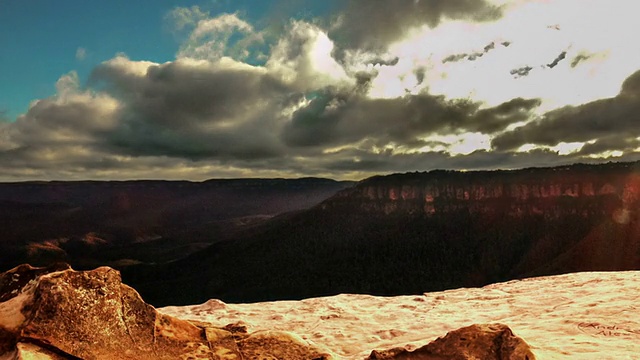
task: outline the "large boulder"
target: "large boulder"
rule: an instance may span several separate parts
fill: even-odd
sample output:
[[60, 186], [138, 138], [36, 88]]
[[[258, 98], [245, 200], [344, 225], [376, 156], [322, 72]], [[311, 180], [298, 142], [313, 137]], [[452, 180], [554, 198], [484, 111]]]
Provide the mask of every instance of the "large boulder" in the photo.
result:
[[91, 271], [75, 271], [64, 265], [50, 268], [36, 268], [26, 265], [22, 265], [0, 275], [0, 359], [41, 359], [45, 360], [72, 359], [222, 359], [270, 358], [287, 359], [330, 359], [331, 355], [290, 334], [280, 332], [247, 334], [234, 327], [226, 329], [214, 328], [205, 324], [196, 324], [159, 313], [152, 306], [145, 303], [134, 289], [122, 283], [119, 272], [105, 266]]
[[428, 344], [414, 351], [410, 351], [400, 348], [396, 348], [384, 351], [378, 351], [374, 350], [367, 360], [474, 360], [478, 359], [489, 360], [534, 360], [535, 357], [527, 343], [522, 339], [514, 335], [508, 326], [501, 324], [489, 324], [487, 325], [473, 325], [449, 332], [446, 336], [439, 338]]

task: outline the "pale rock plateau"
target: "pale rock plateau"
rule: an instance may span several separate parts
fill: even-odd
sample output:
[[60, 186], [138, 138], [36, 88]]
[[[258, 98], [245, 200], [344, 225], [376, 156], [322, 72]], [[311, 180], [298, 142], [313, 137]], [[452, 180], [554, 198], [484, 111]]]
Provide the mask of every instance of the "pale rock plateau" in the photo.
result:
[[[0, 275], [0, 360], [130, 359], [201, 359], [320, 360], [339, 359], [345, 357], [332, 351], [326, 346], [288, 331], [272, 328], [264, 328], [249, 332], [241, 321], [219, 326], [212, 325], [209, 319], [180, 319], [158, 311], [144, 301], [134, 289], [122, 283], [119, 272], [106, 266], [90, 271], [75, 271], [64, 263], [47, 268], [35, 268], [28, 265], [21, 265]], [[515, 335], [508, 326], [500, 324], [468, 326], [452, 332], [418, 349], [403, 347], [370, 351], [367, 359], [486, 359], [532, 360], [536, 359], [526, 342]], [[221, 308], [227, 305], [211, 301], [207, 305]], [[367, 328], [357, 329], [365, 336], [370, 334]], [[329, 316], [320, 319], [329, 322], [336, 317]]]
[[241, 321], [251, 332], [268, 329], [294, 332], [302, 338], [332, 349], [341, 359], [362, 359], [371, 353], [371, 349], [404, 348], [411, 350], [420, 348], [430, 341], [451, 331], [473, 324], [504, 323], [518, 336], [526, 340], [537, 359], [613, 360], [640, 359], [640, 271], [621, 272], [588, 272], [517, 280], [476, 288], [464, 288], [413, 296], [380, 297], [349, 294], [296, 301], [281, 301], [247, 304], [227, 304], [213, 299], [201, 305], [159, 308], [159, 311], [184, 319], [205, 321], [217, 326]]
[[296, 301], [281, 301], [247, 304], [227, 304], [215, 299], [200, 305], [156, 309], [143, 301], [134, 289], [122, 283], [119, 272], [105, 266], [91, 271], [73, 271], [66, 263], [46, 268], [21, 265], [0, 275], [0, 360], [26, 359], [49, 360], [72, 359], [278, 359], [290, 360], [337, 359], [507, 359], [514, 360], [555, 359], [637, 359], [640, 352], [640, 272], [589, 272], [511, 281], [478, 288], [464, 288], [412, 296], [381, 297], [349, 294]]

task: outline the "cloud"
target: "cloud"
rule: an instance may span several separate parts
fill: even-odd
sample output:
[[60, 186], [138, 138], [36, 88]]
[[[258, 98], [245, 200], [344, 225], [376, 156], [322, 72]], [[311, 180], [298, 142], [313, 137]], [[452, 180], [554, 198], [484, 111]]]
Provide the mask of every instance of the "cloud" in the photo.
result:
[[86, 49], [82, 47], [78, 47], [76, 51], [75, 56], [78, 61], [81, 61], [85, 59], [87, 55], [87, 53]]
[[[83, 89], [75, 72], [61, 76], [56, 85], [56, 95], [34, 102], [29, 110], [15, 121], [0, 128], [0, 164], [10, 170], [3, 174], [4, 178], [86, 178], [133, 177], [204, 178], [213, 176], [302, 175], [336, 176], [335, 171], [341, 167], [345, 170], [339, 177], [359, 176], [374, 169], [382, 170], [391, 158], [401, 162], [386, 169], [408, 169], [421, 158], [445, 159], [453, 156], [445, 147], [461, 140], [447, 140], [444, 150], [417, 152], [429, 144], [428, 137], [436, 133], [465, 132], [492, 133], [520, 120], [540, 103], [536, 100], [516, 99], [495, 108], [481, 108], [480, 104], [467, 101], [454, 101], [425, 93], [392, 99], [371, 99], [366, 96], [367, 75], [362, 73], [350, 86], [337, 87], [329, 85], [303, 93], [295, 85], [283, 80], [269, 67], [253, 66], [224, 57], [216, 61], [180, 59], [162, 64], [130, 60], [121, 54], [95, 68], [89, 83], [92, 89]], [[350, 167], [355, 153], [366, 161]]]
[[380, 173], [420, 171], [432, 169], [452, 169], [475, 170], [500, 169], [510, 169], [532, 167], [543, 167], [569, 164], [577, 162], [590, 163], [602, 161], [598, 159], [582, 158], [575, 154], [559, 156], [557, 152], [539, 149], [525, 153], [521, 153], [486, 151], [476, 151], [469, 154], [453, 156], [445, 152], [409, 153], [395, 153], [389, 152], [375, 153], [353, 150], [348, 150], [332, 156], [320, 159], [321, 163], [319, 165], [330, 170], [335, 173], [343, 173], [352, 174], [356, 179], [373, 174]]
[[209, 18], [208, 12], [202, 11], [199, 6], [195, 5], [191, 7], [176, 7], [165, 15], [165, 20], [173, 31], [181, 31], [187, 29], [193, 29], [202, 20]]
[[553, 68], [559, 64], [559, 62], [565, 59], [567, 54], [567, 51], [563, 51], [550, 63], [546, 65], [549, 68]]
[[346, 0], [344, 8], [330, 34], [340, 45], [349, 48], [355, 48], [372, 50], [381, 49], [406, 35], [412, 28], [424, 25], [435, 27], [444, 19], [463, 19], [473, 21], [480, 21], [495, 20], [501, 16], [501, 9], [484, 0], [424, 0], [420, 1], [406, 0], [385, 1], [381, 0]]
[[524, 67], [513, 69], [510, 72], [511, 75], [514, 75], [515, 78], [521, 77], [528, 76], [531, 71], [534, 69], [530, 66], [524, 66]]
[[580, 64], [580, 63], [585, 61], [591, 58], [592, 56], [591, 54], [587, 54], [581, 53], [577, 55], [571, 60], [571, 67], [574, 68]]
[[77, 75], [73, 73], [62, 76], [58, 82], [56, 96], [34, 102], [29, 110], [16, 121], [0, 128], [0, 164], [16, 170], [16, 176], [34, 174], [45, 177], [64, 169], [70, 173], [58, 176], [71, 177], [81, 174], [92, 177], [101, 172], [112, 174], [118, 169], [129, 169], [128, 176], [143, 168], [152, 171], [148, 164], [174, 164], [174, 176], [184, 168], [200, 164], [201, 172], [212, 171], [211, 164], [218, 164], [218, 168], [233, 167], [230, 163], [255, 163], [280, 154], [282, 148], [276, 135], [270, 129], [277, 128], [277, 121], [281, 121], [282, 111], [291, 101], [285, 87], [260, 69], [226, 59], [214, 63], [184, 59], [164, 64], [138, 62], [119, 56], [100, 65], [94, 72], [92, 83], [103, 91], [84, 90], [79, 87]]
[[377, 147], [393, 144], [401, 146], [436, 133], [448, 134], [452, 133], [475, 132], [490, 134], [504, 129], [510, 125], [526, 119], [531, 116], [530, 111], [541, 104], [537, 99], [515, 99], [493, 108], [480, 109], [480, 104], [469, 101], [457, 100], [448, 100], [441, 96], [433, 96], [426, 93], [391, 99], [371, 99], [357, 92], [351, 93], [326, 91], [316, 95], [308, 104], [295, 112], [284, 130], [283, 139], [290, 146], [296, 147], [315, 146], [339, 146], [361, 142], [367, 140]]
[[283, 82], [290, 84], [301, 91], [307, 91], [331, 85], [339, 86], [352, 83], [341, 64], [336, 61], [333, 56], [334, 43], [322, 29], [310, 23], [299, 21], [293, 21], [289, 26], [285, 35], [273, 47], [265, 67], [272, 73], [279, 77]]
[[78, 76], [74, 71], [59, 78], [56, 84], [57, 94], [53, 97], [33, 102], [26, 114], [19, 116], [15, 122], [5, 129], [12, 143], [12, 147], [26, 149], [41, 146], [51, 146], [63, 143], [71, 145], [92, 146], [100, 136], [114, 129], [116, 122], [115, 116], [119, 107], [118, 102], [109, 95], [102, 93], [97, 94], [79, 89]]
[[119, 57], [105, 62], [94, 71], [93, 79], [102, 83], [122, 102], [124, 115], [117, 130], [109, 135], [109, 144], [119, 151], [138, 156], [142, 155], [157, 156], [167, 155], [196, 160], [204, 158], [260, 158], [273, 156], [278, 153], [278, 147], [270, 133], [264, 129], [276, 122], [276, 115], [288, 100], [285, 85], [265, 72], [264, 68], [254, 67], [226, 58], [214, 62], [183, 59], [163, 64], [148, 65], [145, 74], [129, 70], [140, 66], [137, 62]]
[[[263, 42], [262, 35], [254, 30], [253, 26], [247, 22], [239, 18], [237, 14], [222, 14], [214, 18], [210, 18], [206, 17], [199, 20], [195, 25], [188, 38], [180, 48], [176, 58], [187, 58], [210, 60], [216, 60], [224, 56], [229, 56], [239, 59], [247, 58], [250, 54], [250, 48]], [[198, 18], [203, 14], [198, 13]]]
[[[510, 74], [515, 76], [513, 78], [518, 78], [528, 76], [534, 68], [528, 65], [510, 70]], [[563, 51], [550, 63], [546, 64], [546, 68], [552, 69], [558, 65], [561, 61], [565, 59], [567, 55], [567, 51]]]
[[[620, 159], [638, 159], [640, 132], [635, 124], [640, 108], [640, 73], [629, 76], [637, 67], [640, 52], [631, 47], [621, 25], [610, 35], [599, 24], [568, 16], [579, 2], [521, 2], [498, 6], [496, 1], [438, 0], [346, 0], [336, 18], [304, 20], [285, 19], [275, 32], [232, 12], [213, 16], [198, 7], [176, 8], [167, 15], [167, 22], [183, 41], [174, 59], [163, 63], [131, 59], [122, 53], [98, 65], [84, 86], [74, 71], [59, 77], [54, 96], [33, 101], [28, 111], [13, 122], [0, 121], [0, 179], [157, 178], [201, 179], [225, 176], [325, 176], [356, 179], [382, 172], [426, 170], [435, 168], [468, 169], [505, 168], [562, 164], [622, 155]], [[560, 23], [562, 31], [549, 30], [546, 25]]]
[[588, 156], [610, 153], [618, 151], [624, 153], [628, 153], [633, 152], [640, 147], [640, 140], [637, 138], [629, 137], [624, 134], [612, 134], [612, 135], [599, 138], [591, 143], [587, 143], [579, 150], [578, 154]]
[[[476, 51], [470, 54], [466, 53], [456, 54], [450, 55], [444, 58], [442, 61], [443, 64], [449, 62], [457, 62], [465, 59], [469, 61], [474, 61], [482, 57], [486, 54], [495, 49], [496, 42], [492, 42], [484, 47], [482, 51]], [[505, 47], [509, 47], [508, 43], [504, 42], [500, 44]]]
[[442, 63], [453, 62], [457, 62], [465, 59], [470, 55], [466, 53], [461, 53], [463, 54], [453, 54], [448, 56], [442, 60]]
[[483, 109], [478, 111], [475, 115], [473, 122], [478, 125], [474, 128], [470, 128], [470, 130], [480, 131], [493, 134], [502, 130], [513, 124], [528, 120], [532, 117], [532, 111], [543, 102], [539, 99], [530, 99], [516, 98], [492, 108]]
[[72, 72], [61, 77], [56, 85], [58, 91], [55, 96], [33, 102], [25, 115], [20, 115], [15, 121], [0, 128], [0, 163], [6, 170], [4, 176], [8, 177], [13, 173], [27, 176], [35, 172], [56, 169], [63, 171], [78, 171], [78, 167], [87, 168], [100, 161], [99, 151], [104, 136], [112, 131], [117, 125], [118, 101], [104, 93], [97, 94], [79, 89], [77, 73]]
[[[583, 154], [590, 149], [594, 150], [606, 144], [606, 150], [628, 150], [625, 144], [634, 143], [633, 139], [640, 137], [640, 129], [637, 125], [637, 115], [640, 111], [640, 72], [636, 72], [625, 80], [618, 95], [612, 98], [598, 100], [578, 106], [568, 106], [548, 112], [535, 121], [516, 129], [497, 136], [492, 143], [493, 147], [498, 150], [512, 150], [526, 144], [553, 146], [561, 142], [587, 142], [597, 140], [594, 144], [584, 147], [582, 151]], [[613, 148], [617, 141], [619, 147]]]

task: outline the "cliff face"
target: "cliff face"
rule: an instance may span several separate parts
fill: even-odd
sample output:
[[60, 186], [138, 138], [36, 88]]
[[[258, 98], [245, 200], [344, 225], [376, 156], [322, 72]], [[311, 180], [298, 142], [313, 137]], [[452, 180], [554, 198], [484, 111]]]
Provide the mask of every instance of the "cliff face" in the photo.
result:
[[621, 270], [640, 270], [640, 171], [637, 163], [624, 164], [586, 165], [512, 171], [456, 172], [437, 171], [374, 177], [342, 191], [313, 208], [284, 219], [274, 219], [259, 233], [218, 244], [171, 265], [166, 273], [182, 273], [186, 280], [207, 283], [204, 288], [170, 297], [152, 284], [157, 275], [155, 269], [133, 270], [124, 272], [152, 301], [159, 304], [200, 302], [210, 298], [220, 298], [226, 301], [243, 302], [310, 297], [341, 293], [366, 293], [378, 295], [396, 295], [482, 285], [517, 278], [582, 271]]
[[322, 204], [322, 208], [327, 210], [351, 207], [365, 212], [389, 215], [397, 213], [422, 214], [432, 216], [463, 210], [475, 215], [500, 215], [514, 217], [521, 217], [529, 215], [540, 215], [546, 218], [558, 218], [567, 214], [579, 215], [585, 218], [595, 215], [610, 214], [625, 220], [633, 210], [640, 197], [640, 171], [632, 164], [610, 164], [599, 166], [578, 165], [545, 169], [529, 169], [513, 171], [469, 172], [453, 172], [435, 171], [427, 173], [401, 174], [371, 178], [360, 183], [353, 188], [344, 190], [332, 199]]

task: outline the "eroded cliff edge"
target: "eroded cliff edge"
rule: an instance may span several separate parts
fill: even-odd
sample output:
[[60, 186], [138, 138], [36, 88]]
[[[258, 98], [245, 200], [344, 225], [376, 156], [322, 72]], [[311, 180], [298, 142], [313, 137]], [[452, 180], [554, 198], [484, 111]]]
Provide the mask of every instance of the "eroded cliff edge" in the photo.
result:
[[[625, 270], [640, 269], [640, 171], [637, 163], [612, 163], [599, 165], [578, 165], [505, 171], [458, 172], [450, 171], [398, 174], [370, 178], [342, 191], [313, 208], [287, 217], [274, 218], [259, 233], [214, 245], [186, 259], [158, 268], [151, 267], [126, 269], [123, 275], [154, 304], [165, 305], [196, 303], [215, 297], [229, 302], [248, 302], [302, 298], [349, 293], [384, 295], [412, 294], [462, 287], [481, 286], [510, 279], [584, 271]], [[178, 294], [168, 294], [156, 279], [166, 279], [170, 274], [181, 274], [175, 282], [205, 284]]]
[[388, 214], [401, 213], [432, 215], [464, 210], [472, 214], [501, 214], [510, 216], [537, 215], [553, 218], [568, 214], [577, 214], [585, 217], [596, 214], [608, 214], [618, 210], [628, 212], [632, 211], [640, 198], [640, 166], [636, 163], [612, 163], [600, 165], [581, 164], [551, 168], [535, 168], [507, 171], [477, 171], [469, 172], [449, 171], [397, 174], [373, 177], [360, 182], [355, 187], [344, 190], [320, 206], [324, 209], [338, 209], [346, 206], [364, 211]]

